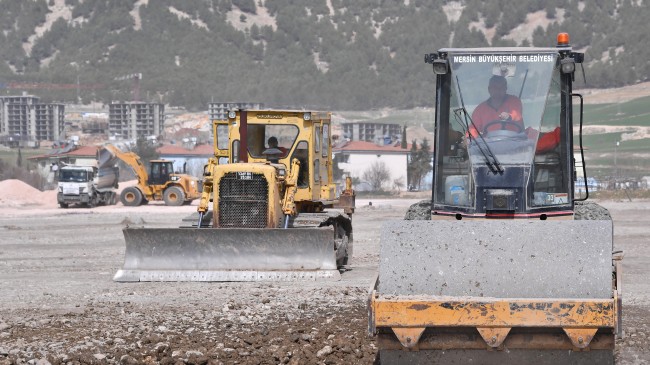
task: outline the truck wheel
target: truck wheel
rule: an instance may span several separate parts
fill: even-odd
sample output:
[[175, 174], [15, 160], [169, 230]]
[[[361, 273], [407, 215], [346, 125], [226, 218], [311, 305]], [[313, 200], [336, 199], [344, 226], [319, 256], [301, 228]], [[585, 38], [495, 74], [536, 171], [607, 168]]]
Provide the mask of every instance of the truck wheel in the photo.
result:
[[88, 201], [87, 206], [89, 208], [95, 208], [93, 207], [97, 206], [97, 198], [95, 196], [91, 196]]
[[59, 206], [62, 208], [67, 209], [69, 205], [66, 203], [59, 203]]
[[185, 200], [185, 195], [182, 189], [176, 186], [168, 187], [164, 192], [164, 196], [163, 197], [166, 205], [171, 206], [178, 206], [182, 205]]
[[120, 200], [124, 206], [139, 206], [143, 199], [142, 193], [138, 188], [134, 187], [126, 187], [122, 192], [120, 196]]
[[111, 195], [109, 203], [111, 205], [116, 205], [118, 200], [117, 194], [113, 192]]

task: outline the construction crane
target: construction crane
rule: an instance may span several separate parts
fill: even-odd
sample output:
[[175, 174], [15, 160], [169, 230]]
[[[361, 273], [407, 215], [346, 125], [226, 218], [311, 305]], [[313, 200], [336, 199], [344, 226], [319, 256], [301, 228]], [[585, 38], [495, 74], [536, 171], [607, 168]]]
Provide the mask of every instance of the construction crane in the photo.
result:
[[63, 84], [53, 83], [31, 82], [9, 82], [5, 83], [0, 83], [0, 89], [7, 89], [30, 90], [72, 90], [76, 89], [91, 90], [100, 89], [105, 86], [102, 84]]
[[140, 80], [142, 80], [142, 73], [132, 73], [134, 74], [130, 74], [121, 76], [114, 78], [115, 81], [132, 80], [133, 80], [132, 89], [132, 100], [135, 101], [140, 101]]

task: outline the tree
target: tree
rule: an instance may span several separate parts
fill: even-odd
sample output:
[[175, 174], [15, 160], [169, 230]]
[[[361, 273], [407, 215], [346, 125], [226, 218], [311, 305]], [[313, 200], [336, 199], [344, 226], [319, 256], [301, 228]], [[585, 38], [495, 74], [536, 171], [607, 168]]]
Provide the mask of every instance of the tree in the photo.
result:
[[150, 161], [153, 160], [159, 159], [159, 154], [155, 146], [148, 141], [144, 138], [137, 138], [136, 145], [132, 152], [136, 153], [140, 158], [142, 163], [149, 169]]
[[407, 167], [407, 173], [410, 178], [409, 183], [410, 187], [415, 187], [420, 188], [422, 178], [423, 178], [432, 170], [431, 161], [431, 156], [430, 147], [426, 138], [422, 142], [418, 150], [416, 141], [414, 139], [409, 155], [409, 161]]
[[377, 160], [363, 173], [363, 179], [369, 183], [374, 191], [383, 191], [382, 185], [390, 180], [390, 172], [388, 168], [384, 162]]
[[256, 8], [255, 1], [253, 0], [232, 0], [232, 4], [236, 6], [243, 12], [249, 13], [252, 14], [256, 14], [257, 9]]
[[18, 150], [16, 165], [18, 167], [22, 167], [22, 155], [20, 147]]
[[398, 191], [399, 193], [403, 187], [404, 189], [405, 184], [402, 176], [398, 178], [393, 180], [393, 189]]

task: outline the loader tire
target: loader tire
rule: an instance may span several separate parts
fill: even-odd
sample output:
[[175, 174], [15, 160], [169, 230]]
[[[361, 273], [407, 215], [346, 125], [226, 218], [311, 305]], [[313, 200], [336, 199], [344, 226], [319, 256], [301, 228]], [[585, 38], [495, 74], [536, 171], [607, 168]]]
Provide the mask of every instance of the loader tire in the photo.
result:
[[139, 206], [143, 200], [143, 196], [141, 192], [138, 188], [134, 187], [126, 187], [122, 192], [120, 196], [120, 200], [124, 206]]
[[67, 209], [69, 206], [69, 204], [67, 203], [59, 203], [60, 208], [62, 208]]
[[168, 187], [164, 192], [163, 198], [166, 205], [171, 206], [179, 206], [183, 204], [185, 200], [185, 195], [182, 189], [176, 186]]

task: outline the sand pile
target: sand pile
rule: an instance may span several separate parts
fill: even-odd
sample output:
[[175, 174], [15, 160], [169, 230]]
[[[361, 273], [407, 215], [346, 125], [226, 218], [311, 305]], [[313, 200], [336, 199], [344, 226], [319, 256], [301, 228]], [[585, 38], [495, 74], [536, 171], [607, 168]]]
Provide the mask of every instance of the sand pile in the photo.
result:
[[12, 179], [0, 181], [0, 207], [20, 207], [34, 205], [41, 205], [49, 203], [50, 195], [39, 190], [19, 180]]

